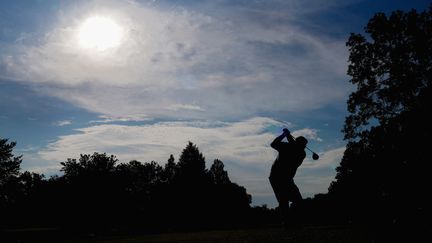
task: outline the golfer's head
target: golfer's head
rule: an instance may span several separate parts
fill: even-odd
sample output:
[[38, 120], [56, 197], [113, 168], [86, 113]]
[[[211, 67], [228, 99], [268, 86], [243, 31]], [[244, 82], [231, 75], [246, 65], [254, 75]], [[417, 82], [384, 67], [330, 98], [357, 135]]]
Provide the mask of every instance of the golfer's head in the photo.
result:
[[301, 136], [300, 136], [295, 139], [297, 140], [295, 140], [298, 145], [304, 148], [305, 148], [308, 142], [308, 141], [305, 137]]

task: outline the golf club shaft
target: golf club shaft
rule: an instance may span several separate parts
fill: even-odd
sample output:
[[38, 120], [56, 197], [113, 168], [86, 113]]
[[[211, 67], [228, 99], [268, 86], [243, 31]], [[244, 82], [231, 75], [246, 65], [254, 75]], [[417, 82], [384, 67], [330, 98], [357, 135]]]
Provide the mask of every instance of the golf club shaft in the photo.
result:
[[309, 150], [310, 152], [315, 153], [315, 152], [310, 149], [306, 146], [305, 148]]

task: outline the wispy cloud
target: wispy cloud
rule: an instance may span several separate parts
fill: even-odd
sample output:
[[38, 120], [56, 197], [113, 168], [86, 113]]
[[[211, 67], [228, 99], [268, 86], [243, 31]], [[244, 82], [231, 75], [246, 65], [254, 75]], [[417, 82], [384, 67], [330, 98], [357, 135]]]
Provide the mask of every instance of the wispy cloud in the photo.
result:
[[52, 124], [55, 126], [60, 126], [58, 127], [69, 125], [73, 124], [72, 123], [72, 121], [70, 120], [59, 120], [61, 121], [57, 121]]
[[97, 120], [93, 120], [89, 121], [89, 124], [96, 123], [104, 123], [121, 122], [140, 121], [147, 121], [151, 120], [151, 119], [144, 115], [136, 114], [129, 114], [131, 115], [123, 116], [117, 116], [103, 115], [97, 116], [101, 119]]
[[[93, 126], [77, 130], [77, 134], [62, 136], [46, 148], [38, 152], [40, 159], [46, 161], [60, 161], [69, 158], [76, 158], [82, 153], [104, 152], [117, 155], [122, 162], [136, 159], [144, 162], [154, 160], [164, 164], [171, 153], [177, 158], [189, 140], [196, 143], [205, 156], [208, 168], [215, 158], [223, 160], [232, 180], [246, 187], [251, 194], [262, 196], [268, 195], [272, 192], [267, 180], [271, 165], [277, 154], [269, 145], [276, 135], [269, 132], [268, 128], [272, 126], [282, 126], [280, 122], [264, 117], [259, 117], [251, 119], [232, 123], [222, 122], [201, 121], [191, 122], [161, 122], [149, 125], [129, 126], [109, 124]], [[330, 177], [335, 175], [334, 169], [340, 158], [343, 148], [321, 152], [319, 161], [314, 161], [309, 158], [305, 160], [303, 168], [299, 170], [299, 177], [298, 182], [306, 196], [311, 196], [315, 193], [325, 192], [330, 182]], [[50, 168], [56, 165], [46, 165]], [[312, 181], [310, 177], [316, 178]]]
[[56, 161], [60, 158], [76, 157], [81, 153], [106, 152], [116, 154], [124, 161], [135, 159], [146, 161], [153, 160], [164, 162], [170, 154], [179, 154], [189, 140], [198, 144], [205, 154], [213, 158], [229, 159], [235, 161], [252, 164], [265, 160], [255, 157], [259, 155], [272, 157], [273, 153], [264, 152], [273, 134], [265, 132], [266, 127], [280, 123], [267, 118], [255, 118], [244, 121], [230, 123], [206, 121], [174, 122], [161, 122], [150, 125], [132, 126], [110, 124], [93, 126], [76, 130], [77, 134], [62, 136], [55, 142], [50, 144], [47, 149], [40, 152], [41, 157], [47, 160]]
[[180, 104], [175, 104], [177, 105], [172, 105], [172, 106], [168, 108], [175, 111], [184, 110], [201, 111], [205, 111], [204, 109], [198, 106], [194, 105]]
[[[60, 166], [58, 162], [70, 157], [75, 158], [82, 153], [105, 152], [115, 154], [123, 161], [135, 159], [143, 161], [155, 160], [164, 163], [171, 153], [177, 157], [189, 140], [193, 141], [207, 157], [208, 164], [216, 157], [224, 161], [232, 179], [245, 187], [254, 195], [272, 198], [272, 191], [267, 181], [269, 169], [277, 153], [268, 147], [276, 130], [286, 124], [295, 136], [302, 135], [313, 141], [321, 142], [320, 131], [307, 125], [300, 127], [276, 120], [282, 112], [286, 118], [293, 112], [305, 113], [345, 100], [350, 88], [346, 75], [347, 53], [344, 40], [310, 28], [315, 15], [348, 1], [275, 0], [263, 1], [210, 0], [192, 4], [187, 1], [136, 1], [92, 0], [88, 1], [75, 1], [66, 8], [59, 10], [57, 18], [46, 32], [24, 33], [0, 52], [0, 77], [30, 85], [39, 95], [56, 97], [100, 116], [95, 120], [88, 122], [89, 127], [77, 129], [74, 134], [61, 136], [43, 149], [26, 154], [26, 167], [38, 171], [53, 171]], [[78, 44], [79, 25], [90, 16], [104, 16], [110, 18], [123, 28], [123, 43], [115, 48], [99, 51], [81, 48]], [[308, 195], [317, 192], [324, 192], [334, 171], [334, 166], [344, 151], [340, 149], [321, 151], [318, 163], [306, 160], [298, 178], [299, 187]], [[70, 125], [71, 120], [57, 121], [56, 126]], [[131, 121], [146, 125], [127, 125]], [[173, 122], [155, 122], [160, 120]]]
[[299, 136], [303, 136], [309, 139], [319, 141], [317, 142], [322, 142], [323, 140], [318, 135], [318, 131], [317, 129], [303, 128], [305, 129], [298, 130], [293, 132], [292, 135], [296, 137]]
[[[32, 45], [17, 43], [16, 52], [2, 57], [5, 73], [18, 79], [38, 83], [38, 91], [46, 95], [53, 95], [93, 112], [115, 117], [126, 117], [140, 113], [147, 117], [185, 119], [238, 119], [253, 116], [261, 112], [283, 111], [305, 111], [323, 106], [332, 102], [345, 99], [349, 85], [345, 82], [346, 54], [344, 40], [326, 37], [303, 30], [298, 24], [303, 16], [296, 11], [300, 9], [307, 9], [301, 1], [291, 1], [289, 5], [279, 1], [272, 2], [272, 8], [264, 11], [256, 4], [241, 6], [237, 15], [232, 14], [230, 5], [224, 1], [203, 4], [216, 5], [217, 14], [203, 7], [192, 10], [185, 7], [171, 7], [167, 4], [147, 4], [131, 1], [94, 1], [79, 4], [59, 15], [58, 24], [39, 42]], [[102, 15], [110, 17], [124, 28], [125, 40], [121, 46], [104, 52], [84, 50], [77, 45], [77, 34], [79, 26], [87, 16]], [[322, 11], [322, 6], [313, 10]]]

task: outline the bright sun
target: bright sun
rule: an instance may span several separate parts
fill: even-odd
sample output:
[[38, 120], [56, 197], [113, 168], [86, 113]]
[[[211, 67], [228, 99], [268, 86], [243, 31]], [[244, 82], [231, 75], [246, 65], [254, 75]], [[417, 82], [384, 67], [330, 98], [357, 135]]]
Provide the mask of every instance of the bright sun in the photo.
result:
[[101, 51], [118, 46], [121, 42], [123, 34], [122, 28], [111, 19], [106, 17], [90, 17], [84, 21], [80, 27], [78, 37], [80, 46], [84, 48], [95, 49]]

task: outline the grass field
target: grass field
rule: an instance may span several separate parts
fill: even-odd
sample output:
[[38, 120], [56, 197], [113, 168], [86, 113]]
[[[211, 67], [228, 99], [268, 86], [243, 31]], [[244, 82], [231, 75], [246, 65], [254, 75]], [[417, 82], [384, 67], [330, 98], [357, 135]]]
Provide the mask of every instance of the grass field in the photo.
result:
[[[245, 243], [271, 243], [294, 242], [345, 242], [405, 242], [404, 238], [399, 238], [393, 235], [380, 235], [364, 229], [357, 229], [342, 227], [305, 227], [304, 229], [298, 230], [287, 230], [280, 228], [254, 229], [230, 230], [182, 233], [159, 234], [128, 237], [123, 237], [107, 239], [99, 239], [94, 242], [113, 243], [121, 242], [130, 243], [146, 243], [150, 242], [159, 243]], [[406, 242], [410, 242], [408, 239]]]
[[350, 242], [354, 243], [359, 242], [418, 242], [418, 235], [412, 235], [415, 239], [409, 239], [400, 235], [385, 233], [381, 233], [363, 228], [357, 228], [333, 226], [311, 226], [301, 229], [296, 229], [288, 230], [278, 227], [254, 229], [222, 230], [176, 233], [167, 233], [135, 235], [105, 236], [99, 236], [90, 234], [83, 236], [70, 235], [70, 237], [64, 235], [60, 236], [56, 236], [55, 232], [43, 231], [36, 229], [29, 231], [18, 232], [17, 237], [6, 239], [0, 238], [0, 242], [85, 242], [108, 243], [118, 243], [122, 242], [129, 243], [225, 243], [270, 243], [293, 242], [312, 242], [316, 243], [321, 242]]

